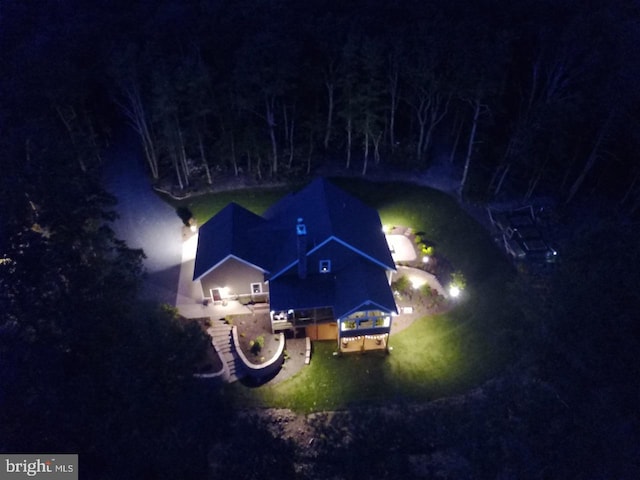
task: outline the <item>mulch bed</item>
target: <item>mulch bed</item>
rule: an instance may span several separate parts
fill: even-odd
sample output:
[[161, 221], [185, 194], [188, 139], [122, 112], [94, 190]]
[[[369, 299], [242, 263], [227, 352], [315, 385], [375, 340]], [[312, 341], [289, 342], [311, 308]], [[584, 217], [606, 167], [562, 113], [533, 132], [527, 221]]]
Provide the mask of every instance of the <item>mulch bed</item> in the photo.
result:
[[[278, 349], [280, 343], [279, 339], [280, 335], [271, 333], [269, 313], [256, 313], [250, 314], [234, 316], [233, 323], [238, 328], [238, 336], [240, 347], [247, 359], [253, 363], [258, 365], [267, 361], [273, 357]], [[252, 350], [252, 341], [254, 342], [260, 337], [264, 338], [264, 344], [262, 348], [258, 350]]]

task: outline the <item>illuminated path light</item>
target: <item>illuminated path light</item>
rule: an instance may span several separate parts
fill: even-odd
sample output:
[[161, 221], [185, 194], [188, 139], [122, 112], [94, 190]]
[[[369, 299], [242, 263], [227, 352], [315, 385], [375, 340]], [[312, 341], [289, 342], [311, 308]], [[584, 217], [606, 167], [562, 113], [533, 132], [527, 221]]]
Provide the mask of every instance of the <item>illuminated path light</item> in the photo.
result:
[[459, 287], [455, 285], [451, 285], [449, 288], [449, 294], [452, 298], [456, 298], [460, 296], [461, 291]]
[[409, 278], [413, 289], [418, 289], [422, 287], [425, 283], [427, 283], [426, 279], [414, 276]]

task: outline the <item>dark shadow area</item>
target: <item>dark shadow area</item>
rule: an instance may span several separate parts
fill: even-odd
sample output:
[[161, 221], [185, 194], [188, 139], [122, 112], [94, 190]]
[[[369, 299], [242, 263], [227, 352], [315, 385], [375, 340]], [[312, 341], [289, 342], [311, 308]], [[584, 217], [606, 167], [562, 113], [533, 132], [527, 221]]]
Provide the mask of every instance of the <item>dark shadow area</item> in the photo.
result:
[[282, 368], [282, 365], [278, 370], [269, 375], [258, 378], [248, 375], [238, 380], [242, 385], [251, 388], [256, 388], [264, 385], [275, 378], [280, 372]]
[[180, 265], [176, 265], [166, 269], [154, 272], [147, 273], [143, 287], [142, 294], [146, 299], [158, 301], [160, 303], [165, 303], [174, 304], [176, 300], [178, 284], [180, 272]]
[[186, 207], [182, 206], [177, 208], [176, 209], [176, 213], [181, 220], [185, 226], [190, 226], [193, 216], [193, 215], [190, 209]]

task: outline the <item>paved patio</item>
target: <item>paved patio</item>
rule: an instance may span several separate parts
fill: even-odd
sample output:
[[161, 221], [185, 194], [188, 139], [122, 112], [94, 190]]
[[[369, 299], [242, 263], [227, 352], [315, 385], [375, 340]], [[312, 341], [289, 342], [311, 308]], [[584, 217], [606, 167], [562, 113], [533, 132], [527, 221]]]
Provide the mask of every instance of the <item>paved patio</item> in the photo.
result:
[[417, 260], [417, 253], [412, 240], [407, 235], [391, 233], [386, 235], [387, 242], [393, 259], [395, 263], [404, 262], [411, 262]]

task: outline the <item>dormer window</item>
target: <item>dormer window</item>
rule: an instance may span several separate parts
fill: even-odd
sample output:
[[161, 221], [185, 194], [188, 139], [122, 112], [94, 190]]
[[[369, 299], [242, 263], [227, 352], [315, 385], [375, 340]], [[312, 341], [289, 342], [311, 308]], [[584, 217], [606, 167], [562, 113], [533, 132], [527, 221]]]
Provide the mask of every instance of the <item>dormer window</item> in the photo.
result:
[[298, 236], [302, 236], [307, 234], [306, 227], [302, 218], [298, 218], [297, 221], [296, 228], [296, 232]]
[[329, 273], [331, 270], [331, 261], [329, 260], [320, 260], [319, 265], [319, 272], [322, 273]]

